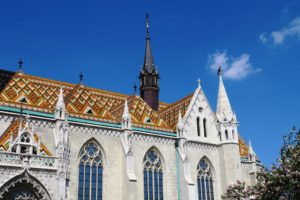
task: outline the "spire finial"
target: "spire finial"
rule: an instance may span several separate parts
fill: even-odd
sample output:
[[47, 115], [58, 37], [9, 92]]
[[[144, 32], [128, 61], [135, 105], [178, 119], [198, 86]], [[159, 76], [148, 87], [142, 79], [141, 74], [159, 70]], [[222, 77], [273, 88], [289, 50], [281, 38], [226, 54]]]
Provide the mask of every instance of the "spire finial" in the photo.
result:
[[23, 61], [21, 57], [18, 62], [19, 66], [19, 72], [23, 72], [23, 68], [22, 70], [23, 67], [22, 64], [23, 66]]
[[218, 71], [218, 75], [221, 76], [222, 74], [222, 66], [219, 66]]
[[198, 88], [201, 88], [201, 84], [202, 82], [199, 77], [197, 81], [198, 83]]
[[80, 82], [81, 85], [83, 81], [83, 73], [81, 71], [79, 76]]
[[146, 16], [146, 30], [147, 38], [150, 38], [149, 33], [149, 26], [150, 28], [149, 23], [149, 14], [147, 11]]

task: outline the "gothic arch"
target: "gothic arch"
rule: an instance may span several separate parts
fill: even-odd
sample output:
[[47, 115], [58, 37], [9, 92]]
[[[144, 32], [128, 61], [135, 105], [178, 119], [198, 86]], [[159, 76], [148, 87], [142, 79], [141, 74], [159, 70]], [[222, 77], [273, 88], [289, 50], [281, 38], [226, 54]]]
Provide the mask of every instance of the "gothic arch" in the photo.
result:
[[81, 155], [83, 149], [88, 143], [93, 142], [99, 147], [100, 153], [102, 157], [102, 162], [103, 162], [102, 164], [104, 168], [105, 164], [107, 164], [106, 155], [103, 147], [100, 143], [96, 138], [93, 137], [89, 139], [81, 145], [80, 149], [77, 156], [78, 162], [79, 162]]
[[27, 170], [24, 171], [24, 172], [19, 175], [16, 176], [6, 182], [0, 189], [0, 198], [6, 199], [17, 200], [21, 199], [32, 200], [51, 200], [51, 198], [47, 190], [39, 180], [32, 176], [31, 176]]
[[160, 152], [153, 146], [147, 150], [143, 159], [143, 174], [144, 196], [144, 200], [148, 200], [157, 199], [163, 200], [164, 198], [164, 176], [163, 157], [162, 157]]
[[78, 200], [89, 199], [103, 199], [103, 182], [104, 160], [105, 161], [103, 148], [95, 138], [91, 138], [84, 143], [81, 148], [79, 152], [78, 159]]
[[209, 160], [207, 156], [203, 156], [200, 160], [197, 165], [197, 176], [196, 174], [197, 179], [197, 183], [198, 199], [205, 200], [214, 200], [216, 187], [215, 184], [215, 171], [211, 161]]
[[159, 149], [154, 145], [152, 146], [146, 150], [145, 154], [144, 152], [143, 161], [143, 167], [144, 165], [144, 160], [148, 152], [152, 150], [156, 152], [159, 156], [161, 161], [162, 169], [164, 172], [166, 168], [166, 166], [165, 162], [166, 164], [164, 157]]
[[216, 173], [214, 165], [209, 157], [210, 156], [204, 155], [203, 155], [197, 163], [196, 169], [197, 168], [200, 162], [200, 161], [204, 159], [205, 160], [209, 163], [212, 175], [215, 181], [216, 175]]

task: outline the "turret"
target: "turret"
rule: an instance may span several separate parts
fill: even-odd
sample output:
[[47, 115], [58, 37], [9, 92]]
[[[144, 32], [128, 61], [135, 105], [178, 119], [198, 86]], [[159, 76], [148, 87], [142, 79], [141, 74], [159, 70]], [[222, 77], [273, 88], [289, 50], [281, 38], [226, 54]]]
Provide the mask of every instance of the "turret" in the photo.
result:
[[68, 199], [67, 196], [69, 188], [68, 187], [69, 183], [70, 169], [70, 138], [69, 126], [67, 120], [67, 116], [65, 103], [64, 99], [63, 90], [61, 87], [59, 93], [54, 113], [55, 117], [56, 123], [54, 131], [54, 136], [56, 148], [56, 155], [59, 159], [57, 168], [58, 168], [57, 172], [58, 188], [58, 194], [57, 194], [60, 200], [63, 200]]
[[147, 13], [146, 18], [146, 44], [144, 60], [143, 68], [141, 69], [139, 77], [140, 81], [140, 95], [141, 97], [152, 109], [157, 111], [159, 106], [159, 74], [154, 64], [154, 61], [150, 44], [149, 22], [149, 16]]
[[234, 184], [237, 180], [241, 180], [242, 177], [241, 166], [239, 147], [238, 138], [237, 127], [238, 123], [237, 122], [236, 117], [231, 107], [223, 81], [222, 76], [222, 70], [220, 66], [218, 71], [219, 81], [219, 87], [216, 113], [217, 119], [217, 123], [218, 135], [221, 146], [220, 147], [220, 164], [225, 167], [221, 173], [222, 179], [222, 188], [224, 193], [229, 184]]

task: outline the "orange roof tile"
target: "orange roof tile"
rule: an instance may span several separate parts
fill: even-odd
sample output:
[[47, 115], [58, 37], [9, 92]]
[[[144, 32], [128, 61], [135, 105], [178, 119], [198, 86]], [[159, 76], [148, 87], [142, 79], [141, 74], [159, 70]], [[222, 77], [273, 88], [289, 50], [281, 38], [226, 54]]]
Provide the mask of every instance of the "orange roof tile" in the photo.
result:
[[172, 104], [171, 104], [166, 108], [160, 111], [159, 111], [158, 115], [163, 119], [164, 119], [167, 124], [174, 130], [176, 129], [176, 126], [178, 121], [179, 111], [180, 111], [182, 115], [184, 115], [189, 105], [192, 98], [193, 94], [191, 94], [187, 96]]
[[[132, 122], [134, 126], [165, 131], [175, 131], [178, 119], [179, 110], [183, 116], [184, 115], [192, 98], [193, 94], [187, 96], [172, 104], [160, 102], [158, 112], [154, 111], [138, 96], [128, 96], [123, 94], [97, 89], [92, 88], [79, 84], [72, 84], [24, 74], [0, 70], [0, 105], [4, 105], [9, 106], [34, 110], [44, 112], [53, 113], [58, 97], [60, 87], [64, 88], [64, 93], [66, 108], [70, 116], [95, 120], [106, 121], [116, 123], [120, 123], [123, 112], [125, 99], [128, 98], [128, 104], [130, 113], [132, 117]], [[240, 150], [241, 156], [248, 156], [248, 147], [241, 138], [239, 138]], [[8, 140], [9, 135], [3, 134], [0, 139], [0, 147], [5, 146], [4, 142]], [[27, 103], [20, 103], [24, 97]]]

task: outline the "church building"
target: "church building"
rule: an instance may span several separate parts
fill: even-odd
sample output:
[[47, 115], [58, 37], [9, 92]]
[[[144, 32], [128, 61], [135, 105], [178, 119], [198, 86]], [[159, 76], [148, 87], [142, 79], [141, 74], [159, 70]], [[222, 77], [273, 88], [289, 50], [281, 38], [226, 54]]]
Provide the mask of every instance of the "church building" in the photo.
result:
[[195, 91], [173, 103], [164, 103], [158, 98], [161, 91], [159, 84], [160, 75], [154, 62], [150, 42], [149, 21], [146, 17], [146, 43], [143, 67], [139, 72], [139, 94], [127, 95], [89, 87], [82, 82], [82, 74], [78, 84], [74, 84], [52, 80], [27, 74], [23, 69], [22, 60], [19, 61], [20, 69], [14, 72], [0, 69], [0, 199], [9, 200], [149, 200], [220, 200], [229, 185], [239, 180], [251, 185], [256, 183], [256, 172], [261, 165], [251, 145], [244, 142], [238, 130], [239, 123], [230, 103], [222, 78], [222, 68], [218, 72], [219, 89], [216, 112], [212, 109], [199, 82], [195, 88], [190, 88]]

